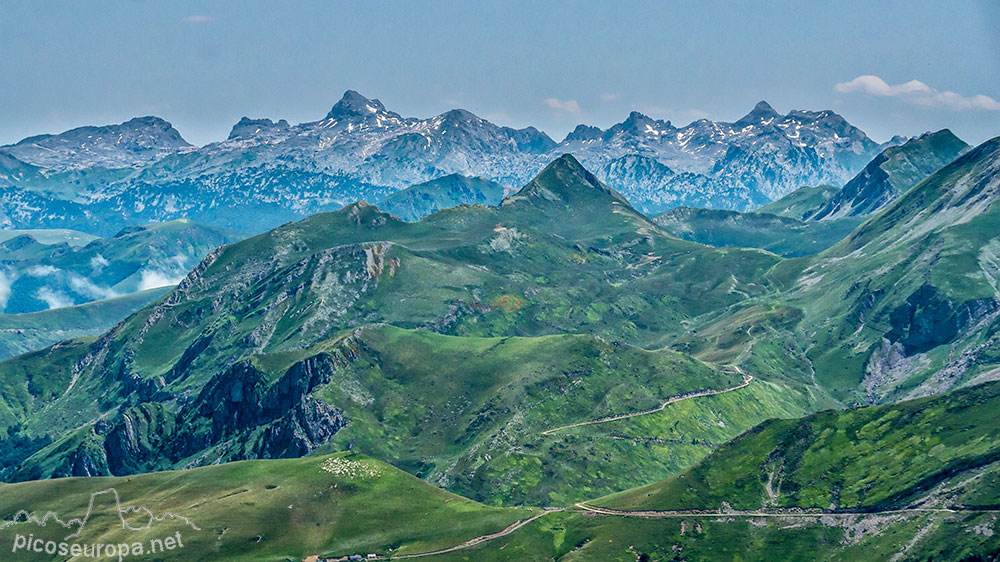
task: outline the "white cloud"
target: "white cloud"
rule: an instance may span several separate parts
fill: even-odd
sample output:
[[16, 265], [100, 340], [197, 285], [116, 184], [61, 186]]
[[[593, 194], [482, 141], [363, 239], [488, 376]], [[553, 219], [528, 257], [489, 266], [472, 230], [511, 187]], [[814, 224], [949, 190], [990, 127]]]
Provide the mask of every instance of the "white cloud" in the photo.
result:
[[189, 269], [188, 263], [195, 258], [182, 254], [178, 254], [164, 260], [159, 260], [155, 263], [147, 264], [151, 267], [140, 271], [139, 290], [144, 290], [175, 285], [181, 282], [187, 274]]
[[90, 261], [90, 266], [94, 273], [100, 272], [103, 268], [109, 265], [109, 261], [100, 254], [96, 254]]
[[71, 275], [69, 282], [72, 289], [78, 293], [93, 299], [104, 299], [116, 297], [120, 295], [115, 290], [108, 287], [104, 287], [96, 284], [90, 280], [84, 277], [76, 275]]
[[602, 101], [609, 102], [618, 100], [621, 98], [621, 94], [617, 93], [603, 93], [599, 96]]
[[49, 309], [62, 308], [74, 305], [73, 301], [66, 295], [61, 292], [52, 289], [48, 287], [41, 287], [36, 294], [36, 298], [46, 303]]
[[26, 273], [32, 276], [37, 277], [45, 277], [53, 275], [61, 270], [60, 269], [50, 265], [40, 265], [29, 267], [26, 271]]
[[976, 110], [1000, 110], [1000, 102], [986, 95], [976, 95], [967, 97], [950, 91], [939, 91], [918, 80], [913, 80], [900, 84], [891, 85], [878, 76], [870, 75], [862, 75], [848, 82], [839, 83], [835, 85], [836, 91], [843, 93], [864, 93], [877, 96], [888, 97], [896, 97], [914, 105], [943, 108], [957, 111]]
[[184, 279], [184, 275], [172, 275], [168, 272], [156, 270], [143, 270], [140, 277], [139, 290], [144, 290], [175, 285]]
[[11, 295], [11, 289], [12, 281], [5, 271], [0, 271], [0, 311], [2, 311], [6, 306]]
[[206, 15], [190, 15], [183, 18], [182, 21], [186, 23], [193, 24], [200, 24], [209, 23], [215, 21], [214, 17]]
[[547, 106], [558, 111], [561, 111], [569, 113], [576, 114], [580, 112], [580, 106], [576, 100], [560, 100], [556, 98], [547, 98], [543, 101]]

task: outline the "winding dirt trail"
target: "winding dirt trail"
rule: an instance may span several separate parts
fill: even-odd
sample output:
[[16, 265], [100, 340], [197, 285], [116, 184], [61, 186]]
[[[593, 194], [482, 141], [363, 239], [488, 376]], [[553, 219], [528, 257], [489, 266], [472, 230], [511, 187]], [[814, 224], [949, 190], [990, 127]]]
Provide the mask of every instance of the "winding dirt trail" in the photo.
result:
[[1000, 509], [982, 508], [905, 508], [871, 511], [849, 511], [823, 512], [819, 510], [796, 508], [774, 508], [766, 510], [734, 511], [678, 510], [666, 510], [662, 511], [650, 510], [635, 511], [623, 510], [593, 506], [585, 502], [579, 502], [573, 505], [587, 513], [601, 515], [644, 518], [648, 519], [671, 518], [695, 518], [702, 517], [725, 518], [737, 518], [744, 517], [753, 518], [762, 517], [785, 518], [789, 517], [810, 518], [847, 517], [874, 515], [937, 513], [955, 514], [953, 513], [1000, 513]]
[[569, 511], [599, 516], [630, 517], [648, 519], [689, 518], [813, 518], [850, 517], [880, 515], [913, 515], [929, 513], [953, 514], [960, 513], [1000, 513], [1000, 509], [982, 508], [904, 508], [870, 511], [854, 511], [824, 512], [817, 510], [798, 508], [774, 508], [767, 510], [733, 511], [677, 510], [655, 511], [651, 510], [637, 511], [621, 510], [594, 506], [584, 502], [577, 502], [573, 507], [577, 509], [561, 508], [547, 508], [530, 518], [516, 522], [499, 532], [474, 538], [454, 546], [427, 552], [397, 555], [379, 556], [378, 560], [428, 557], [470, 548], [495, 539], [509, 535], [548, 514]]
[[727, 393], [747, 387], [754, 378], [753, 376], [745, 373], [738, 367], [733, 367], [743, 378], [743, 382], [739, 385], [723, 389], [713, 389], [690, 392], [670, 397], [658, 407], [652, 409], [626, 414], [622, 414], [571, 424], [550, 429], [541, 432], [541, 435], [549, 435], [556, 432], [577, 427], [606, 423], [650, 414], [662, 411], [671, 404], [686, 400], [703, 397]]
[[488, 541], [508, 535], [542, 517], [550, 513], [565, 511], [560, 508], [545, 509], [532, 517], [522, 521], [518, 521], [512, 524], [503, 530], [495, 533], [474, 538], [452, 547], [420, 553], [396, 555], [387, 558], [391, 559], [418, 558], [443, 554], [472, 547]]

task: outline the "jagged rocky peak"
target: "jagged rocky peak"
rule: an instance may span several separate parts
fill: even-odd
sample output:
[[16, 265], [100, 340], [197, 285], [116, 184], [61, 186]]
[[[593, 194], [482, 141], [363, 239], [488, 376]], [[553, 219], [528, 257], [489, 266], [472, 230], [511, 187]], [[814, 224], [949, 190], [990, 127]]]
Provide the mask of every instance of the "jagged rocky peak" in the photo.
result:
[[639, 126], [647, 124], [661, 124], [671, 128], [672, 124], [668, 121], [662, 121], [654, 119], [638, 111], [631, 111], [624, 123], [626, 127], [631, 126]]
[[776, 118], [782, 117], [768, 102], [762, 100], [757, 103], [749, 113], [736, 122], [738, 124], [756, 124]]
[[890, 139], [879, 146], [880, 150], [883, 150], [892, 146], [896, 146], [901, 145], [907, 142], [909, 138], [903, 135], [895, 135]]
[[519, 129], [498, 126], [482, 118], [467, 110], [458, 108], [450, 110], [436, 117], [431, 122], [443, 131], [459, 130], [476, 138], [485, 139], [492, 137], [501, 139], [505, 142], [508, 138], [514, 141], [518, 150], [530, 154], [542, 154], [557, 145], [549, 136], [534, 127]]
[[[594, 187], [600, 187], [600, 181], [592, 174], [571, 154], [565, 153], [554, 160], [549, 164], [536, 176], [535, 180], [546, 179], [555, 179], [560, 178], [564, 180], [559, 183], [567, 185], [581, 183]], [[577, 181], [564, 181], [570, 177], [574, 178]]]
[[254, 119], [244, 116], [238, 123], [234, 125], [228, 137], [229, 140], [240, 138], [252, 137], [262, 133], [281, 132], [287, 131], [290, 127], [289, 123], [283, 119], [275, 122], [268, 118]]
[[637, 111], [631, 111], [625, 121], [610, 128], [602, 134], [603, 140], [609, 140], [621, 135], [658, 135], [669, 132], [674, 130], [672, 124], [668, 121], [657, 120]]
[[332, 108], [326, 117], [329, 119], [339, 119], [347, 117], [363, 117], [378, 113], [387, 112], [385, 106], [377, 99], [370, 99], [353, 90], [347, 90], [342, 97]]
[[596, 140], [600, 138], [604, 131], [598, 127], [584, 124], [580, 124], [566, 136], [563, 142], [584, 141]]
[[875, 142], [870, 140], [864, 132], [850, 124], [843, 116], [831, 110], [816, 111], [798, 110], [792, 110], [784, 120], [789, 121], [818, 130], [823, 130], [836, 133], [840, 136], [862, 141], [873, 147]]
[[516, 129], [504, 128], [517, 144], [518, 149], [529, 153], [538, 154], [546, 152], [555, 147], [557, 143], [545, 133], [532, 126], [521, 129]]

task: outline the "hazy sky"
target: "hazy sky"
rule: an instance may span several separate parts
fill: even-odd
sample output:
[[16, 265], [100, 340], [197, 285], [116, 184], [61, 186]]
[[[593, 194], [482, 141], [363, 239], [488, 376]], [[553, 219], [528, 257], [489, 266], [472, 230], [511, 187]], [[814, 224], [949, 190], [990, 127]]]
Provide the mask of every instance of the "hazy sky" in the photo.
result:
[[701, 117], [732, 122], [763, 98], [783, 113], [791, 109], [834, 109], [877, 140], [947, 127], [972, 144], [1000, 134], [1000, 1], [726, 2], [403, 2], [211, 2], [163, 1], [107, 2], [34, 0], [0, 3], [0, 145], [34, 134], [60, 131], [80, 125], [120, 122], [137, 115], [158, 115], [172, 122], [189, 141], [199, 145], [224, 138], [240, 116], [284, 118], [293, 123], [320, 119], [347, 89], [355, 89], [406, 116], [431, 116], [459, 106], [505, 126], [535, 125], [559, 140], [579, 122], [608, 127], [634, 109], [681, 125]]

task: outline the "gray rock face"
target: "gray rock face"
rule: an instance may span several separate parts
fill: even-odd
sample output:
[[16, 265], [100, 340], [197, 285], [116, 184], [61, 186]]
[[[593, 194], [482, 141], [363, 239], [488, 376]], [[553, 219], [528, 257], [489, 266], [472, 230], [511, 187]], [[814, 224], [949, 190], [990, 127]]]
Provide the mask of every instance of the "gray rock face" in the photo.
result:
[[168, 155], [192, 148], [171, 124], [157, 117], [138, 117], [117, 125], [80, 127], [55, 135], [41, 135], [27, 138], [13, 145], [0, 149], [18, 160], [37, 166], [59, 171], [83, 169], [93, 167], [112, 168], [138, 168], [152, 163]]
[[282, 119], [276, 123], [268, 119], [251, 119], [247, 117], [243, 117], [232, 129], [227, 140], [234, 140], [250, 138], [257, 136], [263, 136], [271, 134], [276, 136], [285, 134], [290, 127], [287, 121]]
[[326, 403], [311, 397], [303, 397], [297, 405], [265, 428], [256, 442], [252, 445], [249, 456], [253, 458], [287, 458], [307, 455], [331, 439], [337, 431], [347, 424], [347, 420], [343, 417], [342, 412]]
[[184, 459], [193, 458], [191, 466], [226, 460], [299, 457], [308, 454], [329, 441], [348, 421], [339, 409], [310, 395], [318, 387], [329, 383], [338, 363], [350, 360], [349, 355], [335, 356], [320, 354], [295, 363], [274, 384], [249, 361], [238, 362], [215, 376], [206, 384], [195, 398], [178, 407], [168, 402], [147, 402], [125, 409], [110, 419], [102, 419], [89, 428], [79, 445], [67, 452], [51, 474], [43, 474], [38, 466], [30, 466], [14, 471], [12, 480], [26, 480], [49, 476], [85, 476], [124, 475], [165, 469]]

